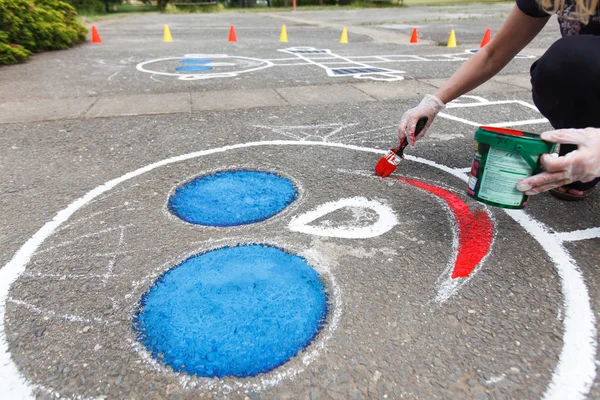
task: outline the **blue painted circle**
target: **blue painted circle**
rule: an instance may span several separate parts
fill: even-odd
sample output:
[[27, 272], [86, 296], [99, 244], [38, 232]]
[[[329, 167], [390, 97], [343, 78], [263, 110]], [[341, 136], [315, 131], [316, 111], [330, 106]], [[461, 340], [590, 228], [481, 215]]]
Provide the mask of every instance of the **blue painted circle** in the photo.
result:
[[265, 220], [280, 212], [297, 198], [297, 190], [291, 181], [273, 173], [260, 171], [238, 170], [217, 173], [197, 178], [183, 185], [169, 198], [168, 207], [173, 214], [190, 223], [211, 226], [234, 226], [253, 223]]
[[184, 66], [176, 67], [175, 70], [179, 72], [199, 72], [213, 70], [213, 67], [209, 66], [193, 65], [186, 65]]
[[318, 273], [308, 265], [304, 259], [271, 246], [255, 244], [222, 248], [191, 257], [164, 273], [142, 297], [140, 310], [133, 321], [140, 340], [154, 356], [177, 371], [204, 377], [222, 377], [226, 376], [247, 377], [267, 372], [283, 364], [311, 342], [324, 324], [327, 313], [327, 298]]

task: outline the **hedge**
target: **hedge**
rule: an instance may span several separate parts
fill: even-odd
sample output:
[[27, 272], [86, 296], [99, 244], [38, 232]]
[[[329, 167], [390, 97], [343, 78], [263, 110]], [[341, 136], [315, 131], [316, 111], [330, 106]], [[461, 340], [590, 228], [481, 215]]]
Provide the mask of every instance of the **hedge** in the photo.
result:
[[27, 60], [31, 54], [48, 50], [66, 49], [74, 45], [85, 41], [87, 29], [76, 21], [76, 12], [74, 8], [65, 2], [54, 0], [0, 0], [0, 64], [11, 64]]

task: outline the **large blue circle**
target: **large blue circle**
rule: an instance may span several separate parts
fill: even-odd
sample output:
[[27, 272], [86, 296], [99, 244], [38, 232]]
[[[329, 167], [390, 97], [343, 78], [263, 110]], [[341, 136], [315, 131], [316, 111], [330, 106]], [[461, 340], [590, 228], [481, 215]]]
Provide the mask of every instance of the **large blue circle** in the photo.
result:
[[195, 224], [211, 226], [234, 226], [253, 223], [265, 220], [278, 213], [297, 198], [297, 190], [290, 180], [270, 172], [242, 170], [220, 172], [197, 178], [183, 185], [169, 198], [168, 207], [171, 212], [185, 221]]
[[317, 334], [324, 323], [327, 312], [326, 294], [318, 273], [300, 257], [270, 246], [255, 244], [235, 247], [226, 247], [193, 256], [163, 274], [143, 296], [134, 323], [139, 339], [153, 355], [177, 371], [204, 377], [222, 377], [226, 376], [247, 377], [270, 371], [288, 360], [308, 345]]

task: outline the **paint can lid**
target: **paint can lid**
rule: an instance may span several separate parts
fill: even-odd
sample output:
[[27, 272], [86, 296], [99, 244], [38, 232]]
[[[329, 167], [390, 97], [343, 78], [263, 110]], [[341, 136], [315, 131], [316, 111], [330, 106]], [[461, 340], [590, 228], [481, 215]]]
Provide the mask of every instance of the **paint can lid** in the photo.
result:
[[484, 126], [482, 126], [475, 132], [475, 141], [512, 152], [517, 151], [520, 153], [539, 154], [549, 153], [553, 151], [555, 144], [541, 140], [538, 134], [516, 130]]

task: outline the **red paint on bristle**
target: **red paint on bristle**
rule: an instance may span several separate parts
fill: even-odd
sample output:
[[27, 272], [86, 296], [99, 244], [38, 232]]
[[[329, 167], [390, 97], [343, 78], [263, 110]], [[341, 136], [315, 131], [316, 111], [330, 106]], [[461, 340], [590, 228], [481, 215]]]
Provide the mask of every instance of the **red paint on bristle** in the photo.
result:
[[402, 144], [396, 148], [391, 150], [384, 156], [380, 159], [376, 165], [375, 170], [376, 174], [383, 178], [389, 176], [397, 167], [403, 156], [396, 153], [405, 147], [406, 147], [407, 142]]
[[387, 156], [385, 156], [380, 159], [376, 165], [375, 170], [376, 174], [381, 177], [384, 178], [390, 175], [396, 168], [396, 166], [389, 162], [389, 160]]
[[417, 180], [405, 178], [399, 178], [399, 180], [421, 189], [425, 190], [437, 196], [446, 201], [455, 216], [458, 230], [458, 247], [457, 256], [452, 273], [452, 279], [468, 277], [489, 251], [493, 236], [493, 224], [489, 216], [485, 211], [479, 210], [473, 214], [466, 203], [456, 195], [449, 191]]

